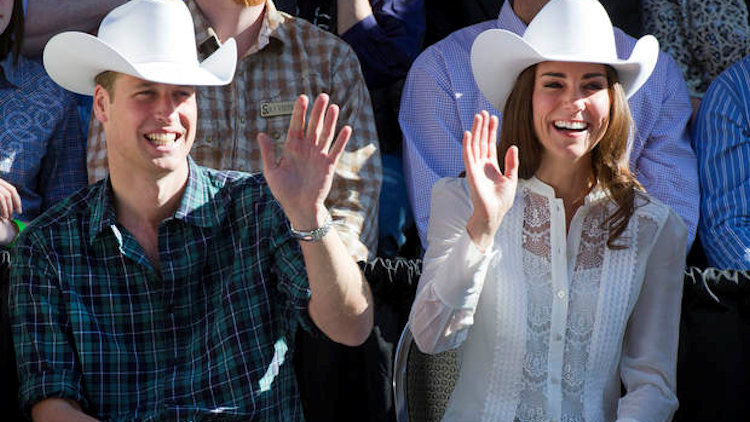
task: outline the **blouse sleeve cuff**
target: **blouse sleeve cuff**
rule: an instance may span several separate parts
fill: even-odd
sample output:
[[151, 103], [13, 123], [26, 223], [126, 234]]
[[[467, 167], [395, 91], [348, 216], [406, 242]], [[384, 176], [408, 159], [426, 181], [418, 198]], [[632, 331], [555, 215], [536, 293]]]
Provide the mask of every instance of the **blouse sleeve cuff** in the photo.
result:
[[493, 256], [501, 253], [493, 249], [494, 241], [487, 248], [485, 252], [480, 251], [471, 239], [468, 232], [464, 231], [453, 247], [453, 252], [442, 267], [446, 273], [436, 278], [433, 286], [435, 293], [443, 303], [455, 309], [472, 309], [476, 308], [483, 285], [489, 264]]

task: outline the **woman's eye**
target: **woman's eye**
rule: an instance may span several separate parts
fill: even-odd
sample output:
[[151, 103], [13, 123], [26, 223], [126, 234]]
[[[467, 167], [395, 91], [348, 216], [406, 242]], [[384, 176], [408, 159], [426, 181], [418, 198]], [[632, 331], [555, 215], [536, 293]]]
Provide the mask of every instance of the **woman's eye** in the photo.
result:
[[562, 84], [558, 82], [548, 82], [544, 84], [544, 87], [549, 88], [558, 88], [562, 87]]

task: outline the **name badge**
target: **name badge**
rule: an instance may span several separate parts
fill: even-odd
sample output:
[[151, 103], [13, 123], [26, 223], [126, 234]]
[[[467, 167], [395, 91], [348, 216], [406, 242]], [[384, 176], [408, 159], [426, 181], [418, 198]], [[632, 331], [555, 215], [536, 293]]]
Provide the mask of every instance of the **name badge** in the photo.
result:
[[272, 117], [288, 115], [291, 115], [293, 111], [294, 101], [287, 101], [285, 102], [276, 102], [262, 103], [260, 107], [261, 117], [267, 118]]

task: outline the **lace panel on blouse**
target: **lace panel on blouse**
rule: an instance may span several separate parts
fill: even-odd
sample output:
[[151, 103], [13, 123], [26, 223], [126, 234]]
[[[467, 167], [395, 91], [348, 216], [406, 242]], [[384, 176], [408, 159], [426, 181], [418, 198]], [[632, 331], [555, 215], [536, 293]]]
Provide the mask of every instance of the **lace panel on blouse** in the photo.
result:
[[[540, 422], [549, 420], [547, 389], [551, 318], [554, 293], [551, 272], [551, 235], [550, 206], [548, 198], [529, 192], [524, 197], [523, 258], [527, 292], [527, 303], [526, 352], [523, 365], [520, 399], [514, 420], [520, 422]], [[576, 255], [574, 271], [568, 287], [569, 295], [561, 385], [562, 397], [562, 420], [569, 422], [583, 421], [583, 396], [586, 368], [596, 313], [604, 250], [608, 233], [600, 227], [607, 211], [605, 204], [592, 206], [583, 221], [583, 235]]]

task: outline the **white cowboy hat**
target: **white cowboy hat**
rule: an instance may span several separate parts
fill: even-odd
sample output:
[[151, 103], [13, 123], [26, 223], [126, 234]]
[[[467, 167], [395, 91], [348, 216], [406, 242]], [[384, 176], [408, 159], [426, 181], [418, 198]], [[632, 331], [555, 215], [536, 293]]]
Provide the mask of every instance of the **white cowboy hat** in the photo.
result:
[[552, 0], [543, 7], [529, 24], [522, 38], [508, 30], [494, 29], [485, 31], [476, 38], [471, 49], [471, 64], [475, 80], [482, 94], [501, 112], [520, 72], [532, 65], [546, 61], [599, 63], [608, 65], [614, 68], [628, 98], [636, 92], [649, 77], [655, 66], [659, 52], [658, 40], [649, 34], [639, 39], [627, 61], [618, 59], [612, 24], [606, 11], [597, 0]]
[[131, 0], [111, 11], [101, 23], [97, 37], [81, 32], [64, 32], [53, 37], [46, 45], [43, 55], [44, 66], [53, 80], [63, 87], [74, 92], [87, 95], [93, 95], [95, 76], [104, 71], [115, 71], [153, 82], [177, 85], [225, 85], [233, 79], [237, 58], [235, 39], [229, 39], [216, 51], [202, 62], [198, 62], [193, 22], [189, 11], [182, 0]]

